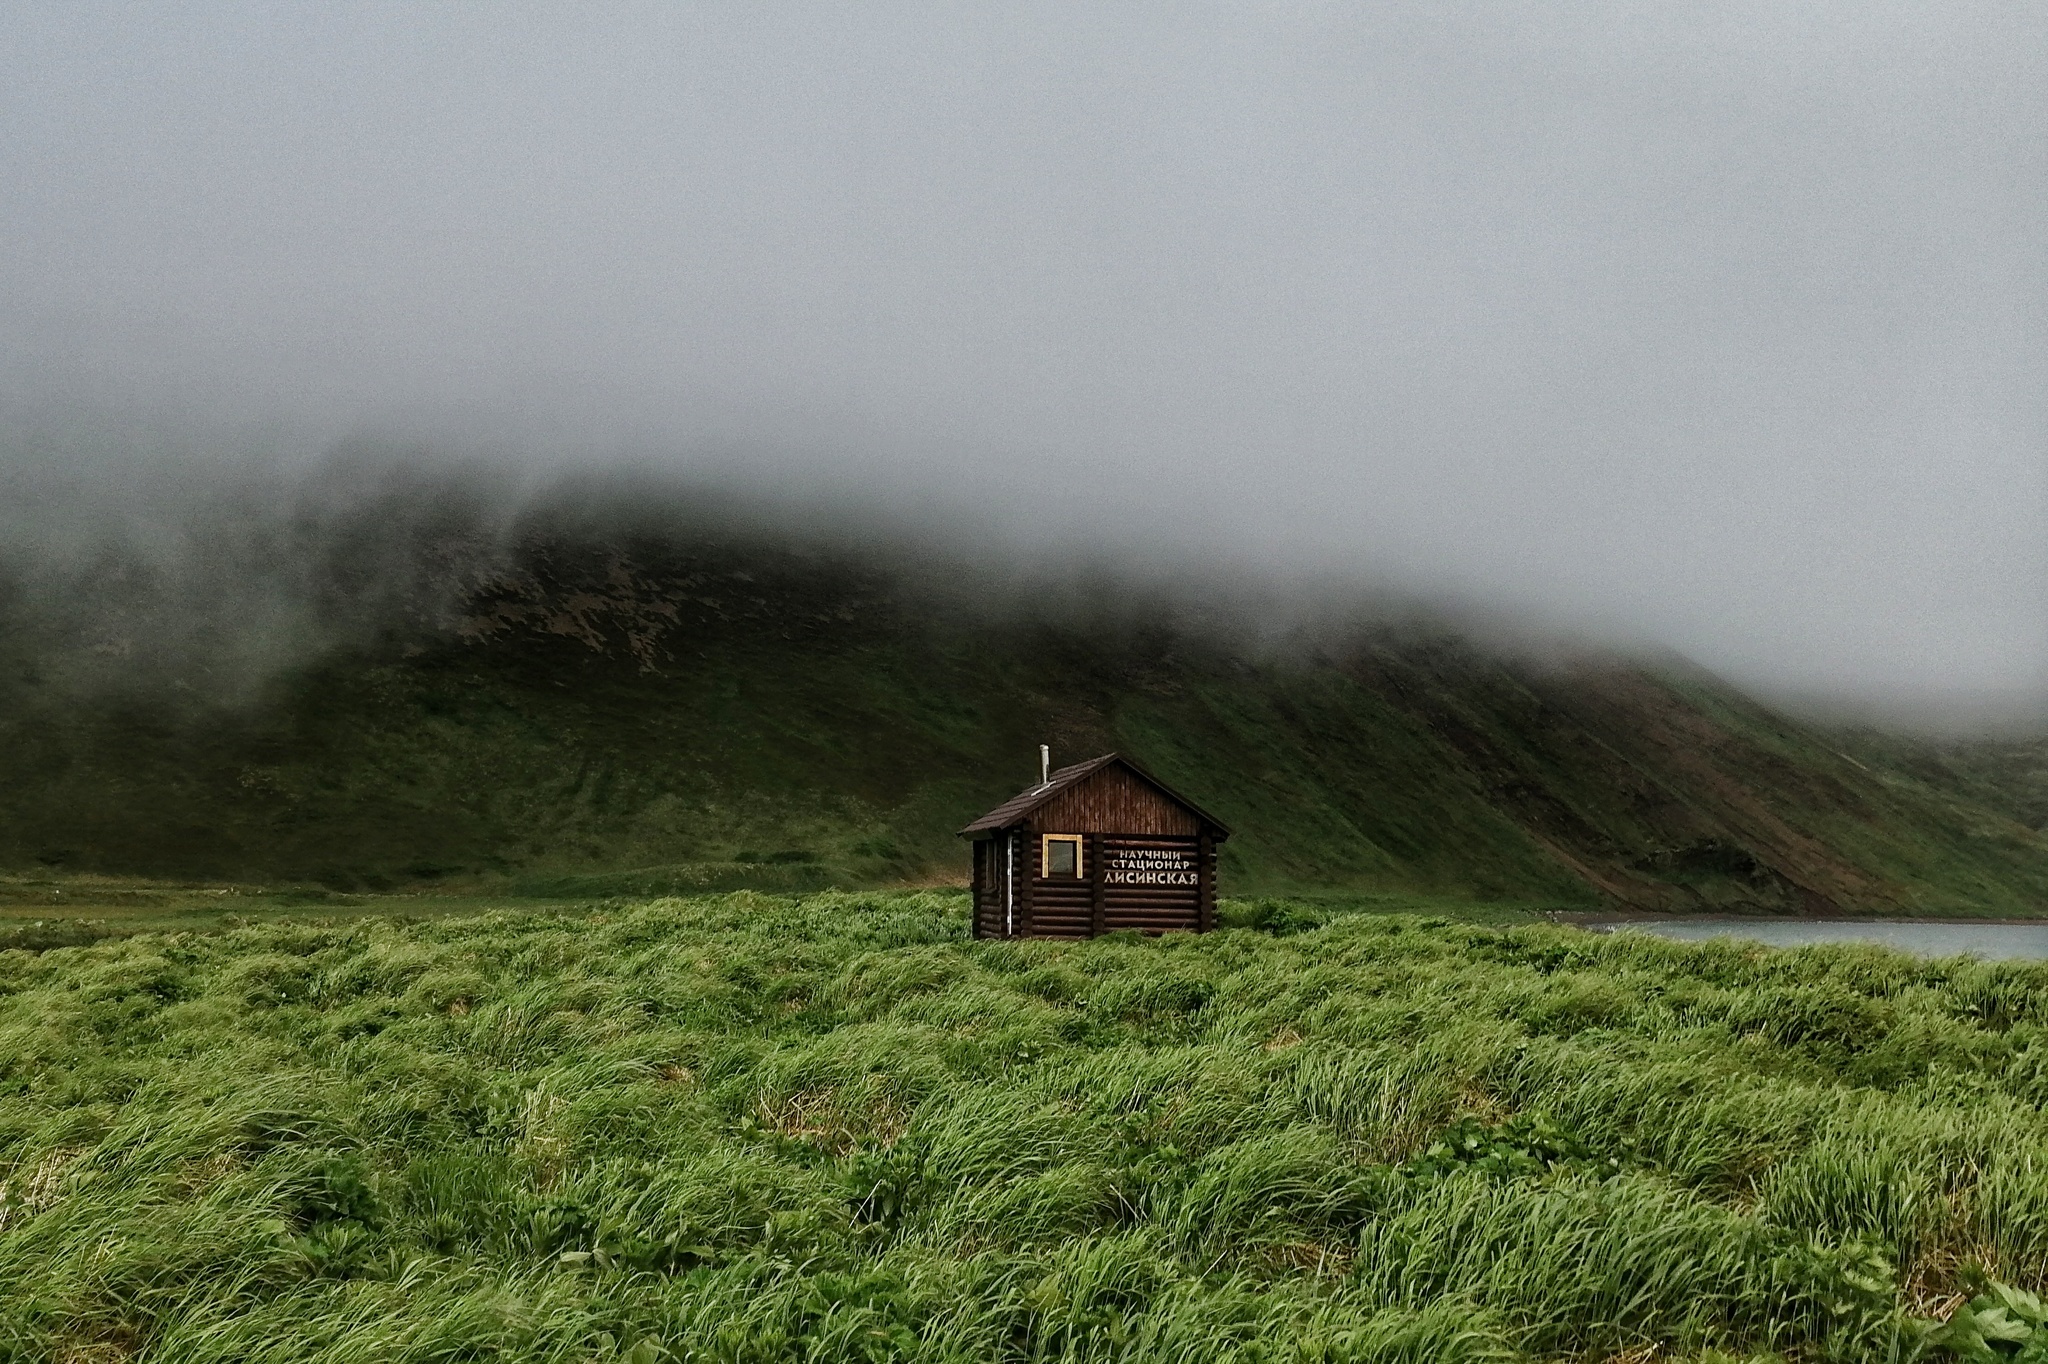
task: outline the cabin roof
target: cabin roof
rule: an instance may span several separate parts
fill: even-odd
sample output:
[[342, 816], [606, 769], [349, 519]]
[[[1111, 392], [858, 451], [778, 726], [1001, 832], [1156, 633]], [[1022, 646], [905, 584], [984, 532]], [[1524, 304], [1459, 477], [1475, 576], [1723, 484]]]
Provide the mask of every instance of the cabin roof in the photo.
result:
[[1053, 771], [1045, 783], [1031, 787], [994, 808], [959, 831], [961, 836], [1007, 828], [1022, 822], [1037, 808], [1062, 793], [1072, 789], [1112, 765], [1122, 766], [1215, 829], [1220, 836], [1228, 837], [1229, 829], [1223, 823], [1173, 790], [1133, 761], [1113, 752]]

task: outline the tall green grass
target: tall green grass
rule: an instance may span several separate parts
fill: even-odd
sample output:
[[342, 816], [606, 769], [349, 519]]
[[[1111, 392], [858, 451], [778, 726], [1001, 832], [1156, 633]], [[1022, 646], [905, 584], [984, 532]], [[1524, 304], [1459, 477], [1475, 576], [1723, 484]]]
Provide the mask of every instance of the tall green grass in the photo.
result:
[[[1762, 949], [1387, 916], [1237, 911], [1267, 929], [1073, 944], [968, 942], [964, 896], [744, 894], [460, 919], [279, 924], [0, 955], [0, 1361], [855, 1360], [1349, 1361], [1991, 1358], [2020, 1346], [1932, 1326], [1992, 1280], [2021, 1297], [2048, 1284], [2048, 966], [1920, 961], [1872, 948]], [[2009, 1317], [1983, 1297], [1975, 1321], [1995, 1335]]]

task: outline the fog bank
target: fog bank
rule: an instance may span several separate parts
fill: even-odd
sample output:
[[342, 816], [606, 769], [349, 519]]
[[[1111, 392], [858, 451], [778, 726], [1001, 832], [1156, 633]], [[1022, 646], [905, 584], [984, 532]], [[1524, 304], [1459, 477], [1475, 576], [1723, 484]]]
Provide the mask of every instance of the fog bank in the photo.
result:
[[50, 547], [60, 525], [117, 518], [139, 535], [221, 465], [270, 498], [351, 444], [486, 461], [511, 489], [623, 464], [856, 525], [905, 526], [1015, 556], [1073, 553], [1127, 567], [1196, 561], [1245, 584], [1337, 583], [1678, 650], [1752, 687], [1932, 718], [2023, 713], [2048, 686], [2048, 11], [2002, 4], [1279, 6], [1205, 9], [1039, 5], [990, 12], [905, 6], [279, 10], [253, 5], [17, 7], [1, 51], [0, 378], [10, 488], [72, 468], [68, 493], [12, 498], [11, 544]]

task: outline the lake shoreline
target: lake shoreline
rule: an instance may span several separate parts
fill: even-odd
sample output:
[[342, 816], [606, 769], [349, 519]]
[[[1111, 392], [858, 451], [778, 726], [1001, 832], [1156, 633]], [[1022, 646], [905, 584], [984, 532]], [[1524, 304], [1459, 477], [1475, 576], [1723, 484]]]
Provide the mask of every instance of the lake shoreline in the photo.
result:
[[1717, 922], [1756, 925], [1840, 924], [1864, 926], [1911, 925], [2048, 927], [2048, 917], [2026, 917], [1989, 916], [1981, 917], [1859, 916], [1844, 914], [1821, 916], [1723, 913], [1672, 913], [1648, 910], [1619, 910], [1611, 911], [1547, 911], [1546, 920], [1563, 926], [1586, 927], [1627, 924], [1689, 924]]
[[1571, 926], [1605, 935], [1626, 931], [1685, 943], [1732, 939], [1775, 949], [1821, 946], [1880, 946], [1922, 958], [1973, 957], [1983, 960], [2048, 960], [2048, 923], [2038, 920], [1986, 920], [1872, 919], [1711, 916], [1616, 916], [1584, 921]]

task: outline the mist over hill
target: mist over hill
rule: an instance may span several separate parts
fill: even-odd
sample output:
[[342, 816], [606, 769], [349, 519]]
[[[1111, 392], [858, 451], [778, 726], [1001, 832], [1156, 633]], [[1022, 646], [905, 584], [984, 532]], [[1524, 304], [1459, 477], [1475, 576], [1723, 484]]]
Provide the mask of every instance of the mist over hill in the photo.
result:
[[296, 483], [230, 482], [154, 518], [10, 544], [0, 611], [0, 861], [19, 868], [316, 883], [338, 888], [463, 884], [594, 892], [959, 879], [966, 861], [953, 830], [1033, 778], [1039, 742], [1064, 761], [1115, 748], [1135, 756], [1236, 827], [1221, 864], [1228, 888], [1423, 892], [1652, 909], [1740, 908], [1792, 912], [2027, 912], [2048, 905], [2048, 839], [2039, 832], [2038, 769], [2018, 753], [1831, 732], [1775, 713], [1693, 666], [1495, 635], [1351, 590], [1310, 601], [1246, 581], [988, 555], [875, 518], [831, 520], [650, 477], [565, 480], [538, 490], [475, 470], [361, 457]]

